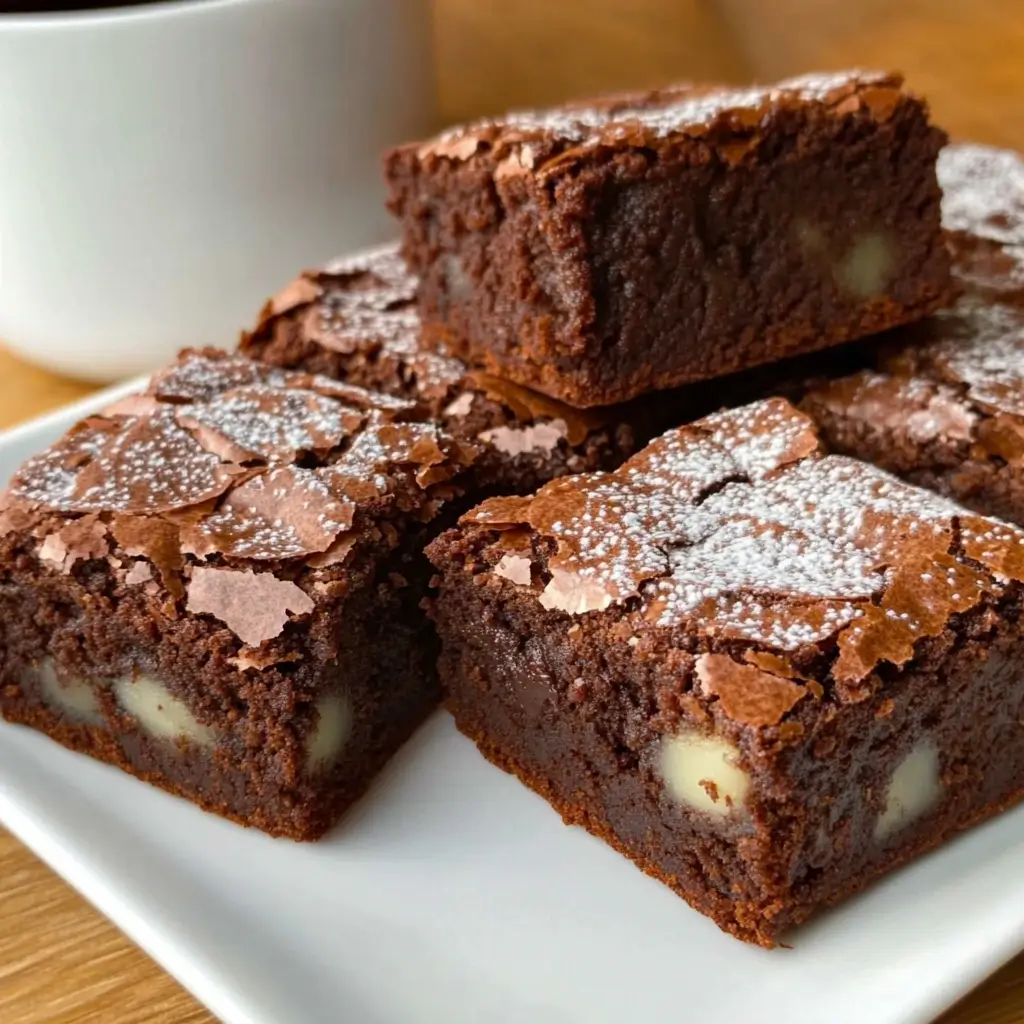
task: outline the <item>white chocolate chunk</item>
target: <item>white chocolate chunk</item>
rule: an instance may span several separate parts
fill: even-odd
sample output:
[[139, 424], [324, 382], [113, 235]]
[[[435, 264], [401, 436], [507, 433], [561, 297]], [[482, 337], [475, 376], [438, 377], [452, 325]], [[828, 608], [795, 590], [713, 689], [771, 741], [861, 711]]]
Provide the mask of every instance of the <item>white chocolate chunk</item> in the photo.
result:
[[883, 234], [875, 232], [866, 234], [859, 238], [836, 267], [836, 278], [841, 287], [857, 298], [868, 300], [879, 297], [889, 282], [893, 271], [894, 257], [892, 246]]
[[41, 694], [45, 702], [52, 708], [61, 712], [70, 720], [80, 723], [97, 724], [103, 720], [99, 702], [94, 688], [88, 681], [79, 679], [63, 680], [58, 677], [52, 661], [46, 658], [35, 670]]
[[685, 732], [663, 739], [661, 750], [661, 772], [669, 793], [677, 800], [703, 812], [725, 817], [733, 808], [742, 808], [751, 784], [750, 776], [738, 766], [739, 752], [734, 745], [722, 739], [693, 732]]
[[917, 745], [899, 765], [893, 774], [886, 795], [886, 808], [876, 823], [875, 836], [880, 839], [888, 837], [921, 817], [936, 804], [942, 793], [938, 750], [930, 740]]
[[198, 722], [185, 703], [170, 694], [164, 685], [149, 676], [141, 675], [135, 678], [123, 677], [115, 680], [113, 684], [115, 694], [122, 708], [138, 722], [141, 727], [156, 738], [177, 740], [183, 739], [201, 746], [212, 746], [216, 741], [216, 731]]
[[317, 719], [308, 743], [306, 758], [306, 767], [308, 772], [316, 772], [328, 767], [335, 761], [347, 742], [351, 733], [353, 717], [351, 703], [346, 694], [335, 694], [321, 697], [316, 704]]

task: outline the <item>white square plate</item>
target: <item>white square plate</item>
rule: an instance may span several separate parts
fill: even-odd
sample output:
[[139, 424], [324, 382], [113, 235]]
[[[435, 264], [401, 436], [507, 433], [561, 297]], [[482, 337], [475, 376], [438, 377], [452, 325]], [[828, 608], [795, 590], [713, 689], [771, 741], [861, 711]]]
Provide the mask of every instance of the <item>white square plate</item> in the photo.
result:
[[[928, 1021], [1024, 946], [1024, 807], [983, 826], [794, 934], [793, 948], [767, 952], [737, 943], [594, 838], [563, 824], [542, 801], [482, 759], [439, 713], [409, 743], [347, 820], [321, 844], [301, 846], [235, 827], [20, 728], [0, 723], [0, 820], [229, 1024], [461, 1024], [610, 1024], [628, 1021], [766, 1024], [915, 1024]], [[27, 456], [55, 438], [81, 415], [99, 408], [123, 387], [0, 437], [0, 482]]]

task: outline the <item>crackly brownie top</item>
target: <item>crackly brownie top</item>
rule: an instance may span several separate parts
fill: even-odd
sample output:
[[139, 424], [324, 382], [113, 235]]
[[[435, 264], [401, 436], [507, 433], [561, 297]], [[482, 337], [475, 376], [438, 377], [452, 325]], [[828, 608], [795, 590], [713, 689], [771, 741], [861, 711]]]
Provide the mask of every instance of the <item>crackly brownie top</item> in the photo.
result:
[[1014, 151], [976, 144], [950, 144], [940, 151], [937, 163], [937, 175], [944, 194], [942, 208], [943, 224], [948, 230], [973, 234], [1005, 244], [1024, 245], [1024, 159]]
[[415, 305], [417, 282], [402, 260], [397, 243], [385, 245], [333, 262], [319, 270], [306, 271], [265, 304], [252, 334], [243, 337], [242, 351], [262, 349], [284, 320], [300, 332], [304, 341], [350, 359], [352, 373], [378, 371], [378, 387], [384, 383], [401, 390], [408, 398], [445, 401], [465, 377], [466, 367], [460, 360], [420, 345], [421, 324]]
[[876, 429], [899, 430], [920, 444], [935, 440], [972, 442], [986, 452], [1018, 465], [1024, 461], [1024, 308], [967, 295], [953, 309], [938, 314], [899, 335], [902, 340], [883, 349], [878, 356], [878, 368], [815, 386], [805, 398], [810, 407], [821, 406], [844, 419], [862, 421]]
[[[325, 363], [324, 354], [328, 355], [331, 376], [414, 401], [453, 434], [490, 445], [511, 456], [530, 451], [551, 451], [563, 438], [574, 447], [608, 420], [599, 410], [578, 410], [526, 388], [474, 370], [446, 351], [443, 338], [435, 337], [426, 345], [415, 301], [417, 280], [407, 269], [396, 241], [336, 261], [319, 270], [306, 271], [266, 304], [253, 331], [243, 337], [240, 350], [257, 359], [289, 366], [304, 362]], [[488, 402], [508, 411], [501, 416]]]
[[943, 190], [942, 219], [954, 250], [954, 271], [968, 287], [991, 292], [1024, 294], [1024, 160], [1017, 152], [974, 144], [947, 145], [940, 153], [937, 164], [938, 180]]
[[405, 516], [426, 521], [451, 491], [453, 478], [476, 454], [432, 424], [404, 420], [413, 407], [408, 402], [314, 375], [287, 372], [214, 350], [192, 350], [155, 376], [144, 393], [128, 397], [79, 423], [52, 447], [24, 463], [0, 498], [0, 538], [13, 533], [30, 539], [37, 557], [48, 569], [69, 575], [81, 563], [104, 558], [126, 586], [141, 585], [173, 601], [188, 595], [188, 609], [219, 615], [246, 642], [255, 645], [279, 633], [290, 611], [310, 611], [313, 600], [293, 581], [303, 575], [334, 578], [357, 542], [370, 538], [380, 543], [382, 522]]
[[492, 498], [463, 518], [463, 530], [498, 531], [487, 556], [491, 571], [533, 595], [542, 607], [574, 616], [597, 614], [623, 616], [630, 630], [680, 629], [705, 650], [740, 645], [785, 655], [815, 645], [832, 654], [832, 678], [840, 685], [857, 684], [884, 661], [900, 666], [912, 658], [916, 641], [943, 632], [953, 614], [969, 610], [1024, 575], [1024, 531], [966, 511], [949, 501], [903, 483], [870, 465], [843, 457], [823, 455], [810, 420], [779, 398], [711, 416], [662, 436], [614, 472], [566, 478], [547, 485], [531, 498]]
[[516, 173], [522, 170], [541, 170], [567, 150], [604, 146], [643, 146], [678, 137], [708, 138], [722, 144], [755, 137], [782, 112], [802, 106], [837, 117], [861, 111], [880, 121], [887, 120], [905, 97], [900, 74], [855, 70], [801, 76], [771, 86], [737, 87], [683, 84], [649, 92], [619, 95], [542, 111], [517, 112], [449, 129], [433, 140], [415, 147], [419, 156], [466, 160], [481, 152], [489, 153], [500, 166], [496, 174]]

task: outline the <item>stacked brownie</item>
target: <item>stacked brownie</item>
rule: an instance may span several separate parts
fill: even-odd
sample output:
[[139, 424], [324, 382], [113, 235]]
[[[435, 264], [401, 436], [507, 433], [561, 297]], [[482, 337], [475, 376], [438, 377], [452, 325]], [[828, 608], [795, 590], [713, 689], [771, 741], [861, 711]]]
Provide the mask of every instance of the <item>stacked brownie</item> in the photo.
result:
[[713, 378], [857, 338], [925, 315], [951, 298], [948, 256], [940, 236], [940, 198], [934, 164], [945, 135], [929, 124], [924, 103], [903, 91], [898, 75], [856, 72], [795, 78], [771, 88], [728, 89], [684, 86], [537, 113], [521, 113], [452, 130], [431, 141], [399, 148], [386, 161], [393, 208], [403, 222], [405, 256], [422, 281], [418, 303], [427, 324], [440, 326], [455, 353], [486, 370], [581, 407], [624, 401], [642, 393]]
[[[432, 335], [470, 364], [580, 406], [705, 391], [733, 408], [666, 433], [615, 470], [561, 478], [526, 496], [492, 497], [427, 549], [440, 577], [433, 612], [442, 640], [441, 675], [451, 713], [482, 753], [548, 799], [565, 820], [589, 828], [739, 938], [768, 945], [816, 910], [1024, 796], [1024, 690], [1015, 667], [1021, 654], [1024, 531], [892, 478], [882, 468], [825, 452], [813, 421], [779, 398], [742, 405], [757, 384], [797, 395], [808, 352], [829, 376], [875, 355], [873, 335], [898, 328], [906, 349], [927, 359], [921, 340], [969, 308], [955, 298], [965, 286], [988, 317], [992, 297], [1007, 297], [1021, 255], [1007, 210], [977, 211], [978, 161], [1005, 174], [1006, 159], [954, 148], [941, 159], [951, 193], [944, 236], [935, 164], [944, 137], [891, 75], [855, 74], [793, 80], [771, 90], [671, 90], [473, 125], [395, 152], [388, 161], [393, 207], [403, 220], [405, 257], [422, 280], [418, 307]], [[975, 403], [1004, 371], [989, 348], [968, 363]], [[693, 402], [680, 402], [677, 424], [692, 419]]]
[[[87, 419], [20, 470], [0, 500], [0, 707], [5, 715], [238, 821], [299, 839], [324, 833], [440, 698], [484, 753], [740, 938], [766, 945], [821, 906], [1018, 799], [1024, 789], [1024, 688], [1017, 676], [1024, 596], [1024, 532], [991, 516], [1024, 521], [1024, 407], [1014, 408], [1024, 257], [1020, 199], [979, 183], [1021, 175], [1014, 157], [967, 146], [942, 152], [945, 207], [935, 168], [945, 137], [895, 74], [853, 72], [797, 78], [769, 88], [676, 87], [479, 122], [390, 152], [385, 168], [403, 239], [302, 274], [268, 302], [235, 353], [187, 351], [137, 395]], [[827, 375], [802, 392], [805, 412], [765, 394], [796, 373], [786, 360], [816, 352]], [[849, 346], [885, 330], [889, 345]], [[830, 443], [865, 460], [825, 452], [818, 427]]]

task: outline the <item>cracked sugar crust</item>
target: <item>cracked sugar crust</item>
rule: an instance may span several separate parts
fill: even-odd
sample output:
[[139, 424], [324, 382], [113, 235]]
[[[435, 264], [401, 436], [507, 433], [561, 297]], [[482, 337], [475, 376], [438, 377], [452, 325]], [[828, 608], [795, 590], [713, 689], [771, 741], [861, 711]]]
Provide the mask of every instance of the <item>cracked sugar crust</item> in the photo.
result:
[[902, 342], [895, 342], [878, 352], [877, 368], [813, 386], [803, 404], [813, 415], [817, 407], [844, 420], [861, 421], [873, 430], [887, 429], [906, 433], [915, 443], [944, 442], [968, 442], [987, 454], [1016, 464], [1024, 453], [1024, 306], [991, 302], [968, 294], [953, 307], [901, 333]]
[[942, 219], [954, 256], [954, 273], [968, 289], [1001, 298], [1020, 301], [1024, 296], [1024, 160], [1017, 152], [974, 144], [947, 145], [939, 154], [936, 169], [939, 183], [943, 190]]
[[[606, 428], [620, 417], [605, 410], [578, 410], [521, 386], [469, 368], [463, 361], [449, 354], [441, 337], [426, 339], [415, 301], [417, 282], [401, 258], [397, 241], [329, 263], [319, 271], [307, 271], [266, 304], [253, 331], [243, 336], [240, 349], [256, 359], [291, 363], [309, 358], [309, 353], [330, 353], [333, 376], [379, 389], [416, 403], [451, 431], [512, 458], [529, 453], [551, 453], [564, 441], [570, 447], [582, 446], [591, 434]], [[256, 381], [239, 380], [239, 386]]]
[[[812, 645], [831, 653], [835, 680], [852, 684], [864, 678], [883, 660], [900, 666], [911, 658], [916, 640], [940, 633], [954, 614], [968, 610], [1024, 576], [1024, 531], [972, 513], [856, 460], [822, 454], [811, 421], [779, 398], [713, 416], [660, 437], [616, 472], [571, 478], [547, 485], [531, 498], [490, 500], [462, 518], [463, 530], [497, 530], [491, 558], [505, 555], [502, 537], [518, 538], [525, 526], [533, 537], [532, 551], [550, 551], [528, 584], [543, 607], [575, 616], [615, 608], [636, 629], [681, 629], [708, 644], [740, 642], [790, 654]], [[514, 552], [523, 556], [520, 538]]]
[[943, 191], [942, 214], [943, 225], [947, 230], [975, 235], [1006, 245], [1024, 246], [1024, 160], [1018, 152], [977, 144], [951, 144], [940, 151], [937, 162], [937, 175]]
[[363, 538], [370, 544], [399, 543], [395, 529], [380, 530], [381, 521], [411, 517], [416, 523], [428, 521], [459, 487], [454, 481], [476, 454], [432, 423], [403, 420], [410, 404], [309, 374], [287, 373], [214, 350], [184, 352], [179, 361], [156, 375], [145, 393], [126, 399], [79, 424], [51, 448], [23, 464], [0, 501], [0, 538], [14, 534], [51, 571], [68, 573], [87, 562], [106, 559], [108, 571], [125, 585], [140, 583], [180, 602], [196, 570], [205, 564], [219, 567], [218, 587], [242, 586], [254, 567], [294, 578], [337, 576], [349, 551]]
[[164, 512], [217, 498], [231, 486], [234, 471], [177, 422], [173, 407], [161, 407], [149, 415], [112, 418], [91, 417], [55, 446], [29, 460], [16, 474], [10, 489], [11, 495], [36, 505], [68, 512], [126, 511], [131, 512]]
[[402, 393], [409, 398], [441, 401], [451, 397], [466, 377], [467, 369], [463, 361], [421, 344], [421, 323], [415, 306], [417, 279], [407, 269], [395, 242], [331, 262], [319, 270], [307, 271], [266, 304], [252, 333], [243, 336], [242, 351], [256, 351], [284, 318], [295, 323], [304, 341], [349, 358], [367, 377], [395, 375], [403, 383]]
[[523, 111], [450, 129], [428, 142], [413, 147], [419, 159], [445, 158], [457, 161], [468, 160], [478, 152], [488, 152], [498, 163], [497, 176], [541, 170], [571, 146], [570, 152], [624, 142], [650, 144], [675, 137], [721, 136], [725, 140], [756, 135], [763, 125], [789, 109], [811, 107], [837, 117], [863, 110], [878, 122], [888, 119], [899, 102], [906, 99], [899, 74], [856, 70], [805, 75], [772, 85], [746, 88], [681, 85], [646, 93], [630, 94], [540, 111]]
[[937, 339], [919, 350], [910, 348], [888, 357], [883, 365], [898, 372], [905, 366], [909, 373], [922, 374], [932, 379], [965, 387], [965, 396], [972, 405], [991, 413], [1003, 412], [1024, 418], [1024, 309], [962, 301], [957, 312], [939, 314], [935, 326]]

